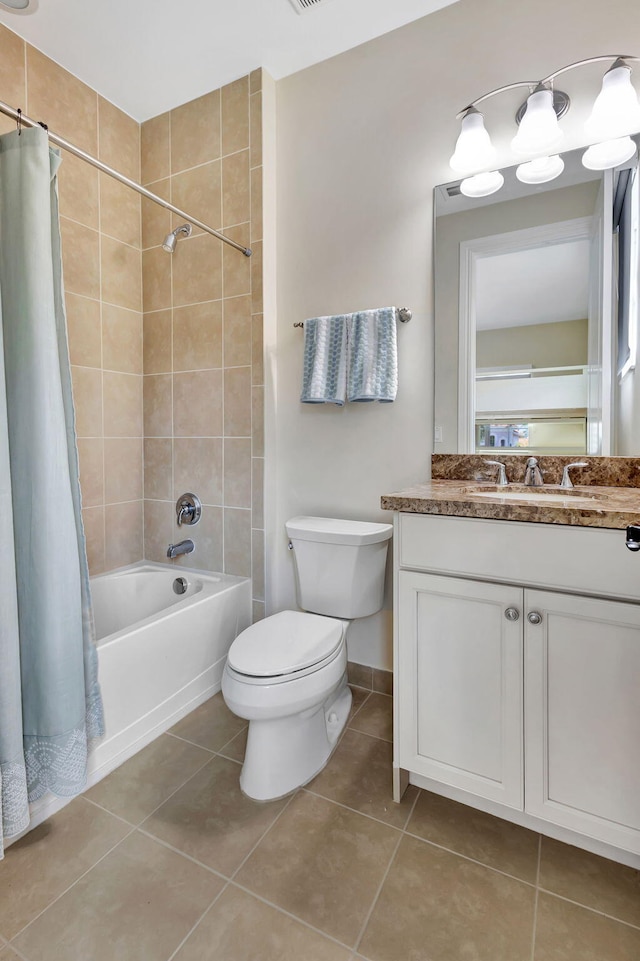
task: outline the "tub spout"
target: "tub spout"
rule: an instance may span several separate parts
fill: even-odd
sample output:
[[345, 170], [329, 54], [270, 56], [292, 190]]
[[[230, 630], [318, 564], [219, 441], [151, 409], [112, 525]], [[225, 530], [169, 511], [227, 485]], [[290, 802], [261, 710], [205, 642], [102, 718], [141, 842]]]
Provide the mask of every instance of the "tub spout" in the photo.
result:
[[195, 547], [194, 543], [191, 539], [187, 539], [175, 544], [170, 544], [167, 551], [167, 557], [171, 559], [184, 554], [188, 554], [194, 551]]

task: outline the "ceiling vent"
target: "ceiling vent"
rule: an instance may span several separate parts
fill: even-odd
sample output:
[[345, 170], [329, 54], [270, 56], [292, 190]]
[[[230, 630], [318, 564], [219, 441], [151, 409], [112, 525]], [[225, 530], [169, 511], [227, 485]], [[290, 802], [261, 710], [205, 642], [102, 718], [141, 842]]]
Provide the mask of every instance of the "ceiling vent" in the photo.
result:
[[302, 14], [320, 6], [321, 5], [325, 5], [332, 0], [290, 0], [291, 4], [298, 14]]

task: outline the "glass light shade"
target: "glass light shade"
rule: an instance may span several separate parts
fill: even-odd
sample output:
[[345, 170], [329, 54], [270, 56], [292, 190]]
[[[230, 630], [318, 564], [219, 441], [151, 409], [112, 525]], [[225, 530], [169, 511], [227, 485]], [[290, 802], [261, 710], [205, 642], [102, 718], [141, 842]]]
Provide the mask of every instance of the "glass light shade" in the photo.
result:
[[526, 184], [541, 184], [551, 181], [560, 175], [564, 169], [564, 162], [560, 156], [556, 155], [554, 156], [535, 159], [527, 163], [519, 165], [516, 170], [516, 175], [517, 179]]
[[601, 91], [596, 99], [590, 116], [585, 124], [585, 131], [589, 140], [597, 141], [618, 139], [640, 130], [640, 105], [637, 94], [631, 82], [631, 71], [629, 67], [617, 62], [604, 76]]
[[461, 181], [460, 188], [461, 193], [466, 196], [472, 198], [477, 198], [490, 195], [498, 191], [504, 185], [504, 176], [498, 171], [480, 173]]
[[629, 137], [624, 137], [603, 142], [589, 147], [582, 157], [582, 163], [586, 168], [594, 170], [603, 170], [612, 168], [624, 162], [632, 157], [636, 150], [636, 143]]
[[532, 92], [527, 101], [527, 107], [520, 124], [518, 131], [511, 144], [513, 151], [522, 155], [552, 152], [560, 143], [563, 137], [553, 105], [553, 94], [551, 90], [542, 89]]
[[470, 108], [462, 119], [461, 130], [454, 153], [450, 159], [450, 166], [456, 173], [469, 174], [490, 166], [495, 162], [496, 152], [489, 135], [484, 126], [484, 116], [474, 108]]

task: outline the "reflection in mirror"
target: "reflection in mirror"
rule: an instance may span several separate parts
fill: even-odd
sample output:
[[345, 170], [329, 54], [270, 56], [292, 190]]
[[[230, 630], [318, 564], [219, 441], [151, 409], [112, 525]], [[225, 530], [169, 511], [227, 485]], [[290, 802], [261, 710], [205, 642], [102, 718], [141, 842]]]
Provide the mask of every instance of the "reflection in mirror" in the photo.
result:
[[436, 414], [436, 452], [495, 452], [496, 447], [539, 454], [640, 454], [640, 385], [635, 385], [635, 337], [637, 324], [638, 234], [639, 205], [635, 161], [621, 171], [590, 172], [580, 164], [581, 150], [565, 156], [565, 174], [556, 181], [534, 187], [517, 182], [513, 168], [505, 170], [505, 187], [500, 194], [478, 200], [462, 197], [456, 183], [437, 187], [435, 202]]

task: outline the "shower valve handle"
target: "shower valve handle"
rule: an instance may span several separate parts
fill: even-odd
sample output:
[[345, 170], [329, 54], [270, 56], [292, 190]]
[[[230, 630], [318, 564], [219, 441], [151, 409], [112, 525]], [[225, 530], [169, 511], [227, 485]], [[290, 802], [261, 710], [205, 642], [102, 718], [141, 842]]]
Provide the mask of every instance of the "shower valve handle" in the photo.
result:
[[180, 528], [184, 523], [191, 526], [197, 524], [200, 519], [202, 512], [202, 506], [199, 498], [194, 493], [185, 493], [178, 498], [176, 505], [177, 524]]

